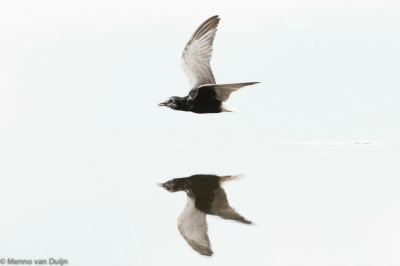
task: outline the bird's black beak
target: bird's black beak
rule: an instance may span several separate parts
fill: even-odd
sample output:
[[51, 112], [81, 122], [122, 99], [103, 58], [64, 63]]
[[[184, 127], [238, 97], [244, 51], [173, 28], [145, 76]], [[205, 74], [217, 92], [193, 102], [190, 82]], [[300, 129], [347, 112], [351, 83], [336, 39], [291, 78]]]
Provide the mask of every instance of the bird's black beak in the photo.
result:
[[163, 183], [159, 183], [158, 186], [160, 187], [164, 187], [164, 184]]
[[166, 103], [161, 103], [157, 105], [160, 107], [165, 106], [166, 106]]

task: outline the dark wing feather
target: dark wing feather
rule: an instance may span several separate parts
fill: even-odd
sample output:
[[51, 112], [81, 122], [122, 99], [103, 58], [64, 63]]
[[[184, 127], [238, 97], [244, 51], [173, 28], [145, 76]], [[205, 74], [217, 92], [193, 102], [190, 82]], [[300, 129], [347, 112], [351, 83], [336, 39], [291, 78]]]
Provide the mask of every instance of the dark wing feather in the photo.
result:
[[211, 212], [211, 214], [220, 216], [221, 218], [226, 219], [234, 220], [247, 224], [251, 224], [251, 221], [246, 220], [244, 217], [239, 214], [231, 207], [229, 205], [226, 194], [223, 188], [220, 188], [214, 191], [214, 201], [212, 205]]

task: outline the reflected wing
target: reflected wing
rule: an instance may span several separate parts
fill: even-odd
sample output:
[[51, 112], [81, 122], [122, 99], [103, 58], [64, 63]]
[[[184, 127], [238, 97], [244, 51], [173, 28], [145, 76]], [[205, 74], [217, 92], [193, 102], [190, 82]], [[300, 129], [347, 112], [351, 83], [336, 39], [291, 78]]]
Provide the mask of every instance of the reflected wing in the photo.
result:
[[198, 87], [198, 94], [210, 94], [210, 92], [215, 92], [215, 98], [221, 101], [222, 102], [224, 102], [228, 100], [231, 93], [240, 89], [246, 86], [257, 84], [260, 82], [248, 82], [246, 83], [225, 84], [205, 84]]
[[217, 28], [220, 18], [217, 16], [213, 16], [201, 24], [192, 36], [186, 45], [182, 55], [181, 62], [182, 67], [188, 79], [190, 88], [189, 96], [193, 99], [197, 94], [197, 87], [204, 84], [215, 84], [215, 80], [211, 69], [210, 62], [213, 50], [213, 43]]
[[192, 248], [198, 252], [203, 255], [211, 256], [213, 253], [210, 246], [210, 243], [207, 232], [208, 230], [206, 219], [206, 214], [196, 209], [194, 199], [188, 196], [186, 206], [183, 212], [180, 216], [178, 220], [178, 227], [181, 234]]
[[247, 224], [251, 224], [251, 221], [246, 220], [244, 217], [239, 214], [231, 207], [229, 205], [226, 194], [223, 188], [220, 188], [214, 191], [214, 201], [211, 208], [211, 213], [215, 215], [217, 215], [224, 219], [236, 220], [237, 221]]

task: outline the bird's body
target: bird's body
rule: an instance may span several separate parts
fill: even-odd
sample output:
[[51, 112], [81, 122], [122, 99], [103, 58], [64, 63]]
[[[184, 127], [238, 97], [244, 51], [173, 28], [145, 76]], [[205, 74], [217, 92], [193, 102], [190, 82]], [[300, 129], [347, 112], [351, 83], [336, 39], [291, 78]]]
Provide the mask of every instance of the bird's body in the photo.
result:
[[[200, 114], [205, 113], [218, 113], [223, 112], [224, 108], [222, 102], [211, 96], [207, 95], [198, 95], [196, 98], [192, 99], [188, 96], [182, 97], [174, 96], [170, 98], [173, 102], [170, 107], [171, 109], [183, 111], [188, 111]], [[216, 94], [215, 92], [211, 91], [206, 94]]]
[[212, 55], [214, 39], [220, 19], [218, 16], [213, 16], [201, 24], [194, 33], [185, 47], [182, 55], [181, 62], [182, 67], [188, 78], [190, 91], [188, 96], [184, 97], [173, 96], [159, 105], [168, 107], [174, 110], [187, 111], [198, 113], [211, 113], [230, 112], [234, 110], [225, 107], [224, 102], [227, 101], [231, 93], [245, 86], [256, 84], [259, 82], [253, 82], [229, 84], [217, 84], [211, 69], [210, 62]]
[[222, 182], [235, 179], [241, 176], [224, 176], [220, 177], [215, 175], [195, 175], [187, 178], [176, 178], [160, 185], [170, 192], [185, 191], [187, 195], [187, 203], [183, 212], [178, 219], [178, 227], [181, 234], [192, 248], [201, 254], [210, 256], [213, 254], [207, 232], [208, 230], [206, 219], [206, 215], [216, 215], [224, 219], [229, 219], [248, 224], [252, 223], [240, 215], [229, 205], [225, 191], [221, 186]]

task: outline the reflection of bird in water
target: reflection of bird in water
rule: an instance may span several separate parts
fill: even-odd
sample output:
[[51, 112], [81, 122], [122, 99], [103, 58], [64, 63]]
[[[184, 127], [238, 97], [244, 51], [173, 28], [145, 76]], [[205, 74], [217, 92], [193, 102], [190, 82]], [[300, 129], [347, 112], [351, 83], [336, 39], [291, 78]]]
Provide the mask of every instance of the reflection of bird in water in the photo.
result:
[[181, 64], [189, 82], [189, 95], [184, 97], [173, 96], [164, 102], [159, 104], [159, 106], [165, 106], [174, 110], [187, 111], [198, 113], [211, 113], [230, 112], [234, 110], [228, 107], [225, 102], [229, 99], [230, 94], [246, 86], [257, 84], [258, 82], [251, 82], [228, 84], [216, 84], [215, 78], [211, 69], [210, 62], [212, 56], [214, 39], [220, 19], [218, 16], [213, 16], [201, 24], [194, 33], [185, 47], [181, 59]]
[[178, 219], [178, 227], [181, 234], [192, 248], [203, 255], [211, 256], [213, 254], [207, 232], [208, 230], [206, 219], [206, 214], [217, 215], [224, 219], [228, 219], [238, 221], [247, 224], [252, 224], [247, 220], [236, 212], [233, 208], [229, 206], [226, 194], [220, 184], [226, 181], [236, 179], [242, 175], [234, 176], [198, 175], [194, 175], [186, 178], [177, 178], [159, 185], [170, 192], [185, 191], [187, 194], [187, 203], [183, 212]]

